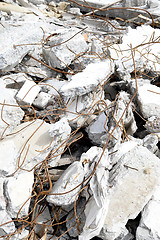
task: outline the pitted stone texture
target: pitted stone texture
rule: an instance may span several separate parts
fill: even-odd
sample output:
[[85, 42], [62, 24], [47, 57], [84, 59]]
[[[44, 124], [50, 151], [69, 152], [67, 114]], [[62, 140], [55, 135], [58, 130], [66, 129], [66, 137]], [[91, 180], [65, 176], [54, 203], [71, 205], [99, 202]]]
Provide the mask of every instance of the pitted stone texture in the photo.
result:
[[110, 173], [109, 183], [111, 188], [110, 193], [110, 201], [108, 211], [103, 229], [107, 231], [106, 234], [107, 239], [114, 239], [119, 236], [124, 229], [128, 219], [134, 219], [141, 211], [146, 204], [150, 199], [155, 189], [158, 184], [160, 174], [160, 170], [159, 159], [147, 149], [141, 146], [136, 146], [121, 157], [118, 162], [113, 168]]

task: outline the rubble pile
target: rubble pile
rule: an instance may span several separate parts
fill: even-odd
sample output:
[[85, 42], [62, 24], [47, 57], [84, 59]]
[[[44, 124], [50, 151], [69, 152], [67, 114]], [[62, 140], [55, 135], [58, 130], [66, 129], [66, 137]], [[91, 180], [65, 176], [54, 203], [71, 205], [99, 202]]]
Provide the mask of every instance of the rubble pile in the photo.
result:
[[159, 86], [160, 58], [160, 1], [131, 1], [127, 0], [123, 1], [94, 0], [82, 1], [21, 0], [5, 0], [0, 2], [0, 159], [0, 239], [20, 240], [25, 239], [45, 240], [54, 239], [67, 240], [71, 239], [88, 240], [92, 239], [117, 240], [160, 240], [160, 127], [160, 90]]

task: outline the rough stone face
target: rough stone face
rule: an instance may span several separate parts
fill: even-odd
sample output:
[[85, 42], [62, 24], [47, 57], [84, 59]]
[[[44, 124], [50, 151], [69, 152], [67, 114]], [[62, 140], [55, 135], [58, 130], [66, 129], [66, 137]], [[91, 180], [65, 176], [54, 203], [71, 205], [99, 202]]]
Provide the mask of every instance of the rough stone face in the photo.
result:
[[[59, 206], [64, 205], [68, 205], [72, 203], [76, 200], [76, 196], [80, 190], [81, 188], [81, 184], [79, 187], [78, 185], [82, 183], [84, 178], [84, 170], [82, 164], [79, 162], [76, 161], [70, 165], [64, 172], [58, 180], [53, 187], [51, 192], [49, 193], [52, 195], [48, 195], [47, 200], [49, 202]], [[66, 194], [65, 193], [75, 188], [76, 186], [77, 187], [76, 189]], [[59, 195], [57, 194], [63, 193], [65, 194]]]
[[[34, 43], [40, 42], [43, 37], [43, 32], [40, 27], [42, 25], [36, 22], [31, 24], [29, 22], [27, 23], [22, 23], [24, 24], [16, 27], [15, 27], [11, 25], [6, 25], [5, 28], [3, 27], [0, 28], [0, 70], [12, 70], [23, 58], [30, 50], [34, 49], [34, 45], [31, 45]], [[6, 39], [6, 41], [3, 40]], [[31, 42], [32, 44], [30, 45]]]
[[0, 87], [1, 91], [0, 98], [0, 112], [2, 117], [0, 117], [0, 137], [4, 136], [9, 133], [10, 133], [13, 128], [18, 125], [23, 118], [24, 114], [23, 110], [17, 105], [16, 101], [13, 96], [5, 87], [5, 86], [2, 80], [0, 80]]
[[103, 228], [107, 230], [106, 235], [108, 239], [114, 239], [120, 235], [121, 231], [125, 228], [125, 224], [127, 223], [128, 219], [134, 219], [147, 203], [151, 197], [158, 183], [159, 179], [160, 168], [159, 163], [159, 158], [158, 158], [148, 150], [144, 147], [140, 146], [136, 146], [136, 147], [129, 151], [120, 158], [118, 162], [113, 168], [110, 173], [109, 182], [111, 190], [110, 194], [110, 200], [107, 214]]
[[70, 65], [76, 56], [87, 51], [88, 47], [83, 37], [80, 33], [78, 35], [74, 35], [79, 31], [75, 30], [69, 31], [71, 30], [68, 31], [63, 33], [57, 34], [59, 35], [55, 37], [55, 39], [49, 41], [45, 46], [43, 49], [43, 56], [49, 65], [55, 68], [63, 69], [67, 67], [65, 66]]
[[78, 73], [73, 76], [72, 75], [71, 81], [67, 83], [61, 87], [60, 92], [63, 96], [74, 97], [78, 95], [79, 96], [81, 96], [85, 94], [95, 90], [95, 89], [99, 84], [103, 84], [110, 77], [114, 70], [114, 66], [112, 61], [108, 59], [107, 60], [100, 62], [96, 63], [92, 63], [87, 66], [81, 73]]
[[[25, 169], [30, 170], [37, 164], [42, 162], [47, 156], [52, 149], [52, 154], [50, 158], [49, 163], [54, 166], [58, 165], [58, 160], [59, 160], [64, 149], [66, 145], [66, 141], [69, 137], [71, 130], [68, 123], [67, 119], [64, 118], [54, 124], [49, 124], [39, 119], [21, 124], [15, 128], [12, 135], [8, 136], [0, 142], [0, 161], [2, 161], [2, 165], [0, 173], [3, 175], [7, 175], [12, 174], [19, 166]], [[11, 152], [7, 150], [8, 146], [12, 150]], [[7, 161], [3, 161], [7, 157]]]
[[[92, 197], [89, 200], [86, 205], [85, 211], [86, 219], [85, 226], [84, 224], [83, 231], [79, 236], [79, 240], [88, 240], [99, 234], [103, 226], [106, 215], [107, 214], [109, 201], [108, 194], [109, 189], [108, 188], [108, 173], [107, 169], [109, 168], [110, 164], [110, 160], [108, 155], [108, 151], [106, 150], [103, 152], [102, 148], [98, 147], [94, 146], [96, 147], [91, 147], [87, 152], [82, 154], [80, 161], [84, 164], [85, 174], [85, 178], [87, 178], [92, 172], [94, 168], [96, 163], [100, 160], [100, 161], [90, 181], [90, 190], [89, 190]], [[88, 198], [88, 194], [86, 194], [86, 198]]]
[[[110, 137], [110, 144], [112, 145], [118, 142], [118, 141], [121, 142], [122, 130], [125, 127], [126, 132], [131, 135], [136, 131], [137, 127], [134, 118], [131, 106], [129, 105], [127, 109], [126, 108], [126, 107], [129, 102], [129, 97], [127, 93], [123, 92], [121, 92], [117, 100], [116, 105], [111, 104], [107, 105], [107, 110], [99, 115], [96, 120], [92, 123], [90, 125], [86, 130], [87, 130], [89, 137], [94, 144], [98, 144], [99, 145], [104, 146], [107, 141], [109, 137], [109, 133], [111, 133], [115, 127], [118, 121], [119, 123], [115, 130], [114, 131], [113, 136]], [[121, 121], [119, 120], [122, 119]]]
[[40, 92], [35, 100], [34, 99], [33, 105], [39, 108], [40, 109], [45, 109], [45, 107], [46, 107], [48, 103], [51, 98], [51, 95], [47, 93], [43, 92]]
[[40, 91], [42, 89], [32, 80], [26, 80], [24, 84], [16, 96], [16, 98], [19, 104], [22, 105], [32, 105], [33, 102], [36, 97]]
[[131, 56], [131, 44], [133, 49], [135, 50], [134, 57], [134, 59], [136, 70], [145, 68], [147, 70], [156, 72], [160, 70], [160, 66], [158, 60], [157, 62], [157, 57], [159, 57], [159, 52], [157, 52], [157, 48], [160, 46], [159, 43], [153, 44], [148, 44], [148, 43], [153, 35], [154, 33], [154, 38], [151, 40], [156, 41], [156, 39], [159, 35], [160, 34], [160, 30], [159, 29], [155, 29], [149, 26], [143, 26], [139, 27], [135, 28], [137, 29], [128, 28], [127, 34], [124, 35], [122, 39], [122, 44], [115, 44], [110, 48], [109, 49], [111, 57], [111, 58], [115, 60], [116, 68], [117, 66], [117, 71], [122, 74], [123, 73], [130, 73], [134, 71], [134, 67], [133, 60]]
[[[26, 216], [28, 213], [30, 201], [30, 197], [32, 192], [32, 186], [34, 182], [34, 176], [33, 171], [31, 172], [25, 172], [17, 173], [12, 177], [7, 178], [7, 180], [5, 180], [4, 187], [4, 195], [6, 199], [8, 202], [7, 209], [8, 213], [12, 218], [16, 218], [18, 213], [18, 217], [21, 218], [22, 216]], [[22, 210], [19, 212], [20, 208]], [[28, 200], [27, 202], [25, 201]], [[24, 207], [23, 205], [24, 203]]]
[[150, 240], [154, 239], [156, 240], [160, 239], [160, 224], [159, 220], [160, 208], [160, 186], [159, 184], [153, 194], [152, 198], [151, 199], [144, 208], [142, 212], [142, 214], [139, 226], [137, 229], [136, 234], [136, 239], [139, 240]]
[[138, 92], [137, 96], [139, 105], [141, 110], [144, 117], [148, 119], [149, 118], [155, 116], [155, 117], [159, 117], [160, 115], [160, 103], [159, 105], [160, 99], [160, 88], [156, 86], [149, 84], [144, 84], [143, 86], [139, 86], [138, 88]]

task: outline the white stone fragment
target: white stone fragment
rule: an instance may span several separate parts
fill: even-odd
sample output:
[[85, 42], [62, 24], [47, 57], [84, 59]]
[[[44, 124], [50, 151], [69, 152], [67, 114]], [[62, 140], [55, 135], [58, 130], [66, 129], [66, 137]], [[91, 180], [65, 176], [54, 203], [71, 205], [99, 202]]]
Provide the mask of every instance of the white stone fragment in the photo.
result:
[[[54, 166], [58, 165], [58, 160], [59, 160], [64, 149], [66, 145], [66, 141], [69, 137], [71, 130], [68, 123], [67, 119], [64, 118], [54, 124], [49, 124], [39, 119], [21, 124], [15, 128], [13, 133], [0, 142], [1, 145], [0, 150], [0, 154], [4, 157], [1, 159], [6, 159], [4, 155], [8, 153], [8, 159], [3, 164], [2, 173], [7, 174], [12, 173], [12, 170], [16, 170], [20, 166], [28, 170], [32, 169], [35, 165], [41, 163], [46, 158], [50, 151], [52, 151], [52, 155], [50, 156], [49, 163]], [[12, 155], [9, 151], [5, 152], [7, 148], [8, 144], [9, 144], [13, 152]]]
[[103, 228], [105, 230], [107, 239], [114, 239], [120, 235], [126, 224], [129, 219], [134, 219], [140, 212], [151, 198], [152, 195], [159, 182], [160, 170], [159, 159], [147, 149], [141, 146], [136, 146], [121, 157], [118, 162], [113, 168], [110, 173], [109, 181], [110, 187], [110, 201], [107, 214]]
[[20, 218], [23, 216], [27, 216], [28, 214], [30, 202], [30, 198], [32, 191], [32, 186], [34, 182], [34, 175], [33, 171], [31, 172], [24, 172], [16, 173], [14, 176], [7, 178], [4, 184], [4, 193], [5, 197], [8, 202], [7, 209], [8, 214], [13, 218]]
[[0, 28], [0, 70], [11, 70], [19, 63], [20, 63], [23, 58], [30, 50], [34, 49], [34, 45], [31, 44], [41, 42], [41, 39], [43, 39], [43, 32], [41, 28], [40, 27], [44, 26], [39, 22], [28, 22], [30, 21], [23, 23], [15, 25], [9, 24], [8, 26], [6, 23], [5, 27]]
[[160, 71], [160, 65], [158, 61], [157, 60], [160, 56], [160, 52], [156, 50], [160, 48], [160, 43], [156, 43], [154, 44], [149, 43], [151, 38], [153, 43], [154, 40], [155, 42], [160, 33], [160, 29], [155, 29], [149, 26], [142, 25], [141, 27], [137, 27], [136, 29], [133, 29], [129, 27], [128, 30], [127, 34], [123, 36], [122, 40], [122, 44], [115, 44], [109, 48], [111, 58], [115, 60], [115, 63], [117, 67], [117, 71], [121, 73], [128, 72], [132, 72], [134, 71], [134, 67], [133, 60], [131, 52], [131, 45], [134, 50], [134, 58], [135, 66], [136, 70], [145, 68], [146, 70], [155, 71], [155, 72]]
[[145, 127], [147, 130], [148, 131], [151, 133], [156, 133], [160, 132], [160, 115], [159, 117], [153, 116], [149, 118], [148, 119], [148, 120], [145, 125]]
[[97, 104], [100, 100], [106, 101], [104, 99], [104, 94], [103, 90], [101, 90], [97, 92], [91, 92], [87, 94], [80, 96], [78, 96], [74, 98], [70, 98], [70, 99], [67, 103], [65, 110], [64, 116], [69, 120], [71, 126], [76, 127], [86, 127], [97, 117], [93, 114], [97, 111], [100, 111], [102, 107]]
[[[83, 182], [84, 176], [84, 170], [81, 162], [76, 161], [70, 165], [64, 172], [55, 184], [52, 189], [50, 193], [50, 195], [48, 195], [47, 200], [49, 202], [59, 206], [64, 205], [68, 205], [72, 203], [76, 200], [76, 197], [81, 188], [81, 183]], [[73, 191], [69, 192], [67, 192], [71, 190], [74, 189]], [[75, 189], [73, 188], [78, 187]]]
[[0, 176], [4, 176], [12, 174], [15, 170], [16, 164], [17, 159], [19, 154], [18, 155], [18, 150], [14, 142], [15, 141], [9, 140], [3, 139], [5, 140], [0, 141]]
[[[1, 239], [6, 239], [5, 236], [11, 233], [14, 233], [15, 229], [16, 230], [14, 222], [13, 222], [11, 217], [8, 214], [6, 210], [2, 210], [2, 212], [0, 209], [0, 234], [1, 238], [3, 236], [5, 237]], [[8, 222], [10, 223], [7, 223]], [[5, 223], [7, 224], [4, 224]]]
[[105, 81], [109, 78], [114, 71], [114, 65], [112, 61], [108, 59], [107, 60], [100, 62], [96, 63], [92, 63], [87, 66], [81, 73], [78, 73], [73, 76], [72, 75], [71, 81], [62, 86], [61, 90], [60, 88], [60, 93], [65, 96], [71, 97], [78, 96], [76, 95], [81, 96], [91, 91], [94, 91], [96, 87], [100, 84], [102, 84], [103, 85]]
[[11, 95], [9, 90], [5, 88], [4, 84], [2, 80], [0, 80], [0, 92], [1, 90], [0, 99], [0, 115], [1, 113], [0, 122], [0, 137], [4, 136], [9, 133], [10, 133], [13, 128], [18, 125], [23, 118], [24, 114], [23, 110], [17, 105], [16, 101], [13, 96], [14, 95]]
[[33, 102], [33, 104], [36, 108], [37, 107], [41, 109], [45, 109], [45, 107], [46, 107], [48, 103], [51, 98], [51, 95], [47, 93], [43, 92], [40, 92]]
[[159, 219], [160, 211], [160, 185], [158, 185], [151, 199], [148, 203], [144, 208], [142, 212], [142, 214], [139, 226], [137, 229], [136, 234], [136, 239], [139, 240], [150, 240], [154, 239], [155, 240], [159, 240], [160, 238], [160, 223]]
[[[103, 146], [104, 146], [106, 142], [107, 142], [109, 137], [109, 133], [110, 133], [114, 130], [113, 134], [110, 138], [110, 143], [111, 145], [115, 145], [118, 141], [121, 142], [122, 131], [123, 127], [127, 133], [128, 134], [132, 135], [137, 129], [136, 123], [134, 117], [132, 109], [130, 103], [127, 107], [128, 102], [130, 101], [128, 93], [121, 91], [115, 105], [111, 103], [107, 106], [107, 110], [99, 115], [95, 121], [91, 124], [89, 126], [86, 130], [87, 130], [89, 137], [93, 143]], [[116, 128], [116, 124], [119, 122], [118, 126]]]
[[40, 91], [41, 90], [40, 86], [37, 85], [34, 81], [30, 80], [26, 80], [24, 84], [16, 96], [16, 98], [19, 104], [22, 105], [32, 105], [33, 102]]
[[86, 42], [83, 37], [80, 33], [78, 34], [76, 34], [80, 31], [76, 29], [77, 30], [70, 30], [62, 33], [55, 37], [55, 39], [48, 42], [43, 49], [43, 56], [49, 65], [55, 68], [59, 68], [62, 69], [66, 68], [66, 67], [68, 64], [69, 66], [76, 56], [87, 51], [88, 47]]
[[154, 85], [150, 84], [144, 84], [143, 86], [139, 86], [138, 88], [138, 92], [137, 96], [139, 105], [141, 110], [144, 117], [148, 119], [149, 118], [153, 116], [158, 117], [160, 117], [160, 88]]
[[[85, 225], [82, 232], [79, 237], [79, 240], [88, 240], [98, 235], [100, 232], [104, 224], [105, 219], [107, 214], [109, 202], [108, 193], [109, 190], [108, 185], [108, 180], [109, 172], [106, 170], [110, 167], [110, 162], [107, 149], [103, 152], [102, 148], [99, 148], [95, 146], [96, 147], [91, 147], [87, 152], [82, 154], [81, 158], [81, 162], [84, 164], [85, 174], [85, 178], [86, 178], [90, 175], [94, 168], [96, 163], [100, 162], [99, 163], [96, 168], [95, 172], [92, 177], [90, 181], [90, 194], [93, 195], [89, 200], [86, 205], [85, 211], [86, 219]], [[86, 198], [88, 197], [87, 195]]]

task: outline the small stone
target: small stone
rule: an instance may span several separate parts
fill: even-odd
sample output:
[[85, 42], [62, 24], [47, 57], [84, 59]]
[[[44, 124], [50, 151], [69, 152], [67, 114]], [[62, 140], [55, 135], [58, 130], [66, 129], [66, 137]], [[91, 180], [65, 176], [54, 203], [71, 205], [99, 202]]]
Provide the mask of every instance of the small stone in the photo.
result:
[[[83, 182], [84, 176], [84, 170], [81, 163], [77, 161], [76, 161], [70, 165], [64, 172], [55, 184], [52, 189], [50, 193], [52, 195], [48, 195], [47, 200], [49, 202], [59, 206], [64, 205], [68, 205], [72, 203], [76, 200], [77, 195], [81, 188], [81, 183]], [[73, 188], [77, 187], [76, 189]], [[73, 191], [70, 190], [74, 189]], [[65, 193], [66, 191], [66, 195]]]
[[33, 102], [36, 97], [40, 91], [41, 89], [34, 81], [30, 80], [26, 80], [24, 84], [16, 96], [17, 102], [18, 100], [19, 105], [32, 105]]

